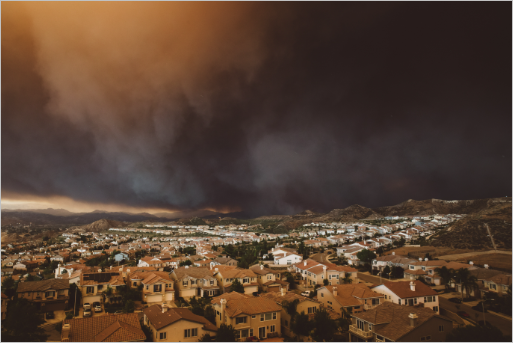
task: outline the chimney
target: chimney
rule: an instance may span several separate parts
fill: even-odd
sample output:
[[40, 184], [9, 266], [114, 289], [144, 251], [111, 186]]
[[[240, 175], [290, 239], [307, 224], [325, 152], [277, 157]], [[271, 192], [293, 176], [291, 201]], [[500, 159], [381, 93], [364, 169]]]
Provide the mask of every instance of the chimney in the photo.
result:
[[392, 255], [395, 255], [395, 252], [392, 252]]
[[286, 292], [286, 290], [283, 286], [281, 289], [281, 296], [285, 296]]
[[190, 267], [187, 265], [184, 267], [187, 269]]
[[226, 298], [225, 300], [224, 298], [220, 300], [221, 308], [221, 312], [220, 319], [221, 323], [224, 323], [225, 319], [224, 313], [225, 315], [226, 302]]
[[337, 296], [338, 292], [338, 288], [337, 287], [333, 287], [333, 295], [336, 296]]
[[63, 342], [69, 342], [70, 328], [70, 324], [68, 323], [62, 325], [61, 340]]
[[264, 269], [264, 265], [260, 265], [260, 269], [263, 270]]
[[[122, 272], [123, 270], [123, 266], [121, 266], [119, 271]], [[126, 271], [129, 272], [129, 270]]]
[[130, 269], [128, 269], [127, 268], [126, 273], [130, 273]]
[[415, 284], [412, 280], [410, 283], [410, 287], [411, 291], [415, 291]]
[[112, 266], [110, 266], [110, 270], [112, 270]]
[[487, 269], [489, 268], [489, 265], [488, 264], [484, 264], [484, 268]]
[[215, 268], [215, 272], [219, 272], [218, 268]]
[[288, 255], [286, 254], [288, 253], [284, 252], [284, 257]]
[[305, 259], [304, 264], [305, 267], [307, 265], [307, 261]]
[[408, 317], [410, 318], [410, 325], [411, 327], [415, 327], [417, 323], [418, 316], [414, 313], [410, 313]]
[[98, 269], [98, 273], [101, 273], [103, 271], [100, 269]]
[[162, 307], [162, 313], [168, 312], [167, 311], [167, 305], [163, 304]]
[[474, 264], [473, 261], [469, 261], [469, 264], [472, 265]]
[[272, 248], [272, 252], [274, 252], [274, 248]]
[[424, 261], [428, 261], [428, 258], [425, 258]]
[[419, 261], [422, 261], [422, 259], [423, 258], [419, 257]]

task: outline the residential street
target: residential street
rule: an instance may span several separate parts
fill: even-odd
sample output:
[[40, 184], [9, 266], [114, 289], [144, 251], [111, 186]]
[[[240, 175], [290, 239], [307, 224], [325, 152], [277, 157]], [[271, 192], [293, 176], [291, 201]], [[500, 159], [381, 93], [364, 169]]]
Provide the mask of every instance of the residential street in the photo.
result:
[[[464, 311], [470, 315], [469, 319], [475, 321], [476, 319], [475, 314], [478, 313], [478, 320], [483, 320], [483, 313], [475, 311], [471, 307], [466, 305], [467, 304], [462, 303], [459, 310], [458, 309], [456, 304], [443, 297], [439, 297], [440, 307], [455, 313], [459, 311]], [[498, 328], [506, 335], [512, 335], [512, 323], [511, 319], [507, 319], [503, 317], [487, 312], [485, 315], [485, 320]]]

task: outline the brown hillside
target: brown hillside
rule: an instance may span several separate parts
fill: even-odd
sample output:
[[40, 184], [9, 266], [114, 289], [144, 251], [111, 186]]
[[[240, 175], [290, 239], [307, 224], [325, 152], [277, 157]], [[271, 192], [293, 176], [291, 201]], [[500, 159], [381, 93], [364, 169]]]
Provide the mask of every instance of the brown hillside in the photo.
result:
[[495, 241], [496, 247], [501, 248], [511, 249], [512, 245], [512, 207], [511, 202], [490, 202], [489, 207], [470, 215], [463, 219], [456, 222], [447, 229], [432, 237], [432, 246], [446, 246], [454, 248], [461, 248], [476, 249], [480, 248], [489, 249], [493, 249], [492, 243], [484, 224], [488, 224]]
[[87, 225], [77, 226], [70, 227], [69, 230], [77, 231], [90, 232], [98, 232], [107, 230], [110, 228], [122, 227], [127, 225], [127, 223], [125, 223], [118, 221], [112, 220], [102, 219]]

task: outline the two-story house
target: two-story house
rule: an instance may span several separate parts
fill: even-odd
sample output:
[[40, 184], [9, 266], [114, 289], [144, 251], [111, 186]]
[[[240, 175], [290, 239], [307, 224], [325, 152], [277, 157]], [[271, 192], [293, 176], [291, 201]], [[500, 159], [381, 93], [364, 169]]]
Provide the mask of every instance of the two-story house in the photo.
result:
[[412, 306], [423, 304], [424, 307], [432, 309], [434, 312], [439, 313], [439, 304], [438, 293], [428, 286], [418, 280], [409, 281], [387, 282], [372, 288], [372, 290], [385, 296], [385, 301], [393, 302], [393, 303], [405, 306]]
[[234, 267], [232, 266], [216, 266], [214, 269], [214, 277], [216, 277], [219, 285], [223, 291], [223, 293], [230, 292], [232, 283], [236, 278], [244, 286], [245, 294], [250, 294], [258, 292], [258, 285], [257, 276], [252, 270]]
[[278, 279], [275, 272], [269, 268], [265, 268], [264, 265], [260, 265], [256, 264], [250, 268], [257, 276], [257, 281], [259, 285], [264, 292], [279, 292], [281, 287], [288, 291], [289, 287], [289, 283]]
[[354, 313], [373, 308], [384, 302], [384, 297], [383, 295], [373, 291], [367, 286], [363, 284], [341, 284], [343, 285], [324, 286], [317, 289], [317, 300], [323, 304], [327, 308], [331, 309], [341, 315], [343, 308], [350, 313]]
[[220, 288], [218, 284], [218, 279], [215, 278], [211, 269], [204, 267], [192, 267], [186, 266], [174, 269], [171, 274], [171, 278], [175, 283], [175, 288], [178, 292], [177, 296], [186, 299], [194, 296], [197, 297], [214, 296], [220, 294]]
[[352, 314], [352, 323], [349, 328], [350, 341], [355, 342], [410, 342], [433, 341], [438, 342], [445, 341], [446, 335], [452, 331], [453, 325], [452, 321], [444, 317], [437, 315], [437, 313], [428, 308], [418, 307], [407, 307], [389, 302], [386, 302], [374, 308], [367, 311]]
[[307, 287], [313, 287], [317, 284], [323, 285], [323, 281], [326, 277], [327, 266], [311, 259], [308, 259], [296, 264], [291, 267], [292, 270], [301, 275], [300, 283]]
[[85, 272], [81, 274], [79, 287], [81, 291], [83, 303], [89, 303], [91, 304], [95, 302], [107, 303], [114, 302], [121, 302], [121, 297], [117, 288], [119, 286], [126, 286], [123, 276], [116, 272], [103, 272], [99, 271], [95, 273]]
[[144, 316], [144, 324], [149, 326], [152, 333], [153, 342], [197, 342], [203, 335], [207, 334], [214, 338], [218, 329], [215, 325], [203, 317], [192, 313], [188, 308], [169, 308], [164, 305], [153, 305], [143, 310]]
[[292, 303], [296, 302], [296, 307], [295, 312], [300, 314], [301, 313], [308, 314], [312, 320], [315, 313], [320, 310], [321, 303], [313, 298], [305, 297], [292, 292], [288, 292], [284, 289], [281, 289], [280, 292], [270, 292], [261, 294], [259, 297], [274, 300], [281, 308], [281, 323], [283, 332], [287, 335], [294, 336], [294, 334], [291, 330], [292, 316], [288, 307]]
[[19, 283], [16, 291], [18, 298], [26, 299], [35, 305], [37, 309], [43, 312], [47, 312], [65, 309], [69, 300], [69, 291], [70, 285], [67, 280], [49, 279], [50, 280], [34, 281], [27, 281]]
[[234, 292], [230, 292], [216, 297], [212, 299], [212, 304], [216, 313], [216, 326], [220, 327], [221, 324], [232, 325], [236, 331], [236, 335], [237, 339], [244, 339], [248, 337], [257, 337], [262, 340], [268, 338], [279, 336], [281, 335], [281, 307], [273, 300], [260, 297], [256, 297]]
[[167, 272], [149, 271], [138, 271], [129, 273], [128, 282], [131, 287], [142, 291], [142, 300], [149, 305], [158, 304], [165, 304], [174, 301], [174, 282]]

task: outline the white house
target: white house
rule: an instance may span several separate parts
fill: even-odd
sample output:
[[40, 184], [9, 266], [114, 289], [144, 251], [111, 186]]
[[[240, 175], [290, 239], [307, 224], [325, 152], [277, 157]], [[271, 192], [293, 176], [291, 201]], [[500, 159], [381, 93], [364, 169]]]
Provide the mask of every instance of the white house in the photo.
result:
[[438, 293], [431, 288], [420, 281], [415, 280], [412, 281], [386, 282], [371, 289], [372, 291], [385, 295], [385, 301], [389, 301], [399, 305], [410, 306], [414, 306], [423, 303], [424, 307], [433, 309], [439, 315], [439, 304]]

